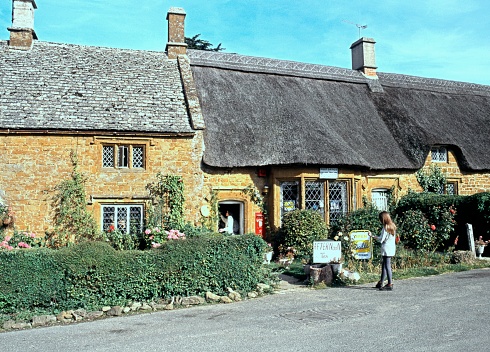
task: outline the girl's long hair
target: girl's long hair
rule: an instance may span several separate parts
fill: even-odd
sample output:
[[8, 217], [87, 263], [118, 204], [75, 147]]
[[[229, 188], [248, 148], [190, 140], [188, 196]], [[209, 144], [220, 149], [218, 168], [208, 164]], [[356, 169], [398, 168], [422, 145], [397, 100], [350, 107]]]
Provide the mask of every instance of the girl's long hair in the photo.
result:
[[389, 213], [385, 211], [381, 211], [383, 212], [379, 213], [379, 219], [383, 225], [383, 226], [387, 232], [393, 235], [395, 235], [396, 231], [396, 226], [394, 222], [392, 220]]

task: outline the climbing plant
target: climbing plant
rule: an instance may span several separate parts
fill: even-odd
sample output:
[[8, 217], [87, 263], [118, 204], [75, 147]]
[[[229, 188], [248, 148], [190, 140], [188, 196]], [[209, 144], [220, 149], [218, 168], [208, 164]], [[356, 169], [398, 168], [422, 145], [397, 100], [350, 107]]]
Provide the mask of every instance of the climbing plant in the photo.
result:
[[417, 180], [424, 191], [424, 192], [439, 193], [443, 190], [447, 182], [447, 178], [442, 171], [437, 165], [431, 164], [428, 169], [421, 169], [417, 171], [416, 176]]
[[73, 167], [71, 178], [63, 181], [55, 187], [56, 194], [53, 199], [55, 231], [46, 235], [46, 246], [57, 248], [80, 242], [85, 239], [95, 239], [99, 237], [99, 232], [95, 220], [92, 215], [87, 209], [86, 204], [86, 195], [84, 186], [87, 179], [78, 171], [78, 160], [76, 152], [72, 151], [70, 156]]
[[258, 189], [252, 184], [250, 184], [242, 190], [242, 194], [243, 193], [249, 197], [250, 201], [257, 205], [261, 210], [264, 220], [265, 238], [269, 240], [271, 231], [268, 213], [266, 203], [264, 197], [260, 193]]
[[164, 229], [181, 229], [184, 225], [184, 204], [185, 200], [184, 193], [184, 184], [181, 176], [175, 175], [164, 175], [159, 172], [156, 176], [156, 181], [148, 184], [146, 187], [150, 194], [155, 205], [153, 209], [149, 211], [148, 227], [151, 226], [159, 226]]

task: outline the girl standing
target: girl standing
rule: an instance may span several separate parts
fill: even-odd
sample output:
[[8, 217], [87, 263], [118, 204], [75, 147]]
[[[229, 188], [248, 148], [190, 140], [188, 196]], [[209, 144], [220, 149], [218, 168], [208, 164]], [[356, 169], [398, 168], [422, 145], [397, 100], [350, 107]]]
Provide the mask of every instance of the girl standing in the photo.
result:
[[[383, 227], [379, 236], [374, 236], [370, 231], [368, 235], [375, 239], [381, 243], [382, 265], [382, 269], [380, 281], [377, 283], [376, 288], [383, 290], [393, 290], [392, 276], [391, 259], [395, 254], [396, 250], [396, 245], [395, 241], [396, 233], [396, 226], [392, 220], [388, 212], [384, 211], [379, 214], [379, 219], [383, 226]], [[387, 285], [383, 286], [385, 277], [388, 281]]]

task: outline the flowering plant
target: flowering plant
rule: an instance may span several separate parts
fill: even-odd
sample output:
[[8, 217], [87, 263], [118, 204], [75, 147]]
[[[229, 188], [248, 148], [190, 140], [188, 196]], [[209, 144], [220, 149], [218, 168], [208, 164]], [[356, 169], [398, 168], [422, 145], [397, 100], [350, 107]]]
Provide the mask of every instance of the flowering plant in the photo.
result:
[[271, 243], [267, 243], [267, 246], [265, 248], [265, 253], [273, 252], [273, 248]]
[[290, 260], [294, 259], [296, 253], [296, 249], [293, 247], [292, 246], [286, 247], [282, 245], [281, 245], [278, 247], [279, 251], [279, 259], [286, 259]]
[[479, 239], [477, 240], [475, 240], [475, 246], [488, 246], [486, 245], [490, 244], [490, 241], [484, 241], [482, 237], [483, 236], [479, 236]]
[[186, 236], [183, 232], [182, 234], [179, 230], [171, 229], [173, 230], [165, 231], [165, 232], [167, 235], [167, 239], [170, 240], [174, 240], [172, 239], [179, 240], [177, 239], [185, 240]]
[[11, 209], [10, 206], [0, 205], [0, 219], [4, 226], [10, 226], [13, 224], [14, 220], [14, 213]]
[[41, 245], [39, 237], [37, 238], [35, 233], [31, 232], [20, 232], [14, 231], [13, 237], [8, 235], [4, 237], [3, 241], [0, 242], [0, 249], [7, 250], [12, 250], [16, 248], [28, 248], [37, 247]]
[[165, 242], [169, 240], [186, 240], [186, 235], [178, 230], [172, 229], [167, 231], [163, 231], [158, 227], [153, 227], [155, 228], [145, 230], [145, 235], [147, 243], [153, 248], [157, 248], [161, 246]]

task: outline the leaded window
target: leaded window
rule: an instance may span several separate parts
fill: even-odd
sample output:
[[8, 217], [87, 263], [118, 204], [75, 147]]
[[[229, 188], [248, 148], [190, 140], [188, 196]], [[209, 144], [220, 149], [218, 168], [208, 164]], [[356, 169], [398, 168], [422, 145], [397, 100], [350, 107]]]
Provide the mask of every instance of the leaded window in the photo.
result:
[[314, 181], [305, 181], [305, 208], [312, 210], [319, 212], [324, 218], [324, 198], [325, 200], [324, 191], [324, 182]]
[[142, 232], [143, 226], [143, 205], [129, 204], [114, 204], [110, 205], [102, 205], [102, 231], [118, 230], [124, 233], [129, 233], [138, 234]]
[[348, 206], [347, 195], [347, 181], [331, 181], [328, 183], [329, 187], [329, 217], [331, 225], [339, 220], [341, 216], [347, 213]]
[[448, 156], [447, 149], [444, 147], [433, 147], [431, 150], [431, 158], [433, 162], [447, 162], [448, 160]]
[[144, 168], [145, 163], [145, 159], [144, 146], [124, 145], [104, 145], [102, 151], [102, 166], [105, 168]]
[[286, 213], [294, 210], [299, 208], [299, 181], [287, 181], [281, 183], [281, 217]]

